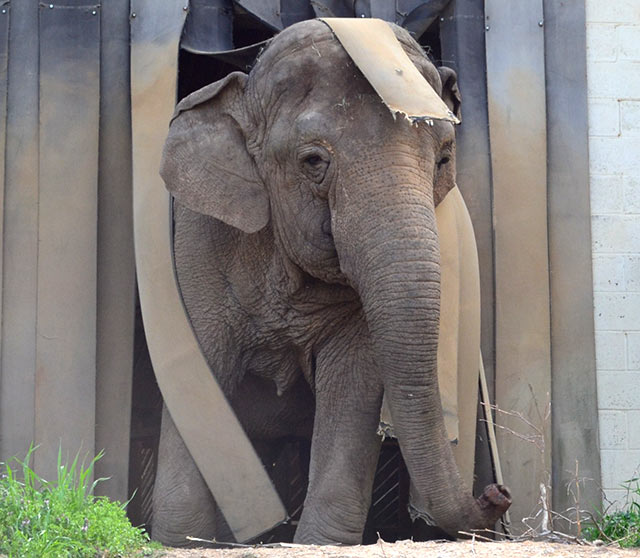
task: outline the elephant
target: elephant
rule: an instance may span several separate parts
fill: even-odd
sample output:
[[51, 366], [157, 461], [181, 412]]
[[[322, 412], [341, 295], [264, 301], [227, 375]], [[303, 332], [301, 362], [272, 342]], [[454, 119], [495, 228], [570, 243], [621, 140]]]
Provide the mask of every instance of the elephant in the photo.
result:
[[[383, 396], [388, 400], [397, 438], [413, 484], [433, 521], [448, 534], [491, 527], [510, 505], [510, 493], [505, 486], [490, 485], [475, 499], [460, 477], [444, 427], [436, 371], [439, 313], [439, 245], [433, 209], [455, 184], [455, 132], [451, 122], [414, 123], [391, 113], [352, 61], [327, 25], [319, 20], [307, 20], [285, 29], [268, 44], [248, 74], [236, 72], [189, 95], [178, 104], [163, 152], [161, 175], [174, 200], [174, 249], [178, 283], [195, 332], [210, 367], [252, 441], [293, 435], [311, 438], [308, 490], [294, 540], [304, 544], [361, 543], [382, 438], [377, 433]], [[176, 546], [188, 535], [212, 538], [225, 525], [168, 412], [163, 414], [154, 503], [153, 536]], [[435, 67], [418, 44], [405, 30], [393, 25], [394, 34], [414, 64], [454, 113], [459, 114], [460, 98], [453, 70]]]

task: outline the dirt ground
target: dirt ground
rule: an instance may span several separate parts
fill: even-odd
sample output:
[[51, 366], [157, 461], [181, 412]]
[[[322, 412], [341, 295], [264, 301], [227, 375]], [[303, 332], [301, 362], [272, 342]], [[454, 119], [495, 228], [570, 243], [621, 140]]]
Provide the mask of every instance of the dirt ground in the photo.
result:
[[221, 550], [205, 549], [180, 550], [176, 549], [168, 549], [158, 556], [164, 558], [352, 558], [451, 558], [466, 557], [489, 558], [531, 558], [535, 557], [582, 558], [625, 558], [640, 557], [640, 549], [624, 549], [602, 546], [589, 546], [528, 541], [524, 542], [483, 542], [482, 541], [446, 542], [435, 541], [415, 543], [410, 541], [400, 541], [395, 543], [379, 542], [373, 545], [344, 547], [330, 546], [284, 545], [276, 548], [254, 547], [238, 548]]

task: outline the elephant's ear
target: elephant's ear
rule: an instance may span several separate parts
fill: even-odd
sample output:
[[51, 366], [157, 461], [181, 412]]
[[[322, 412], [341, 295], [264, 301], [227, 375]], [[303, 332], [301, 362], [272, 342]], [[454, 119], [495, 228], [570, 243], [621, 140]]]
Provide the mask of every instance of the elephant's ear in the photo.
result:
[[445, 103], [458, 119], [461, 120], [461, 95], [457, 83], [457, 76], [454, 70], [445, 66], [442, 66], [438, 68], [442, 84], [442, 98]]
[[246, 145], [246, 113], [244, 97], [244, 89], [247, 77], [243, 72], [233, 72], [223, 79], [193, 93], [179, 103], [171, 123], [164, 149], [160, 173], [168, 189], [178, 201], [191, 210], [212, 216], [247, 233], [257, 232], [268, 223], [270, 215], [269, 201], [265, 188]]

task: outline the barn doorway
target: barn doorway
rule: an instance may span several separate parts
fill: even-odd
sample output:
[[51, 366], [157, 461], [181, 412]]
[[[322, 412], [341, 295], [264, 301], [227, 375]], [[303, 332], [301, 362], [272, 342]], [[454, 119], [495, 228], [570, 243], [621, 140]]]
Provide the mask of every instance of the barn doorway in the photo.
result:
[[[207, 1], [194, 2], [186, 25], [179, 57], [178, 98], [183, 98], [192, 92], [237, 70], [248, 71], [264, 43], [275, 31], [237, 3], [233, 3], [233, 12], [222, 12], [219, 19], [208, 21], [209, 29], [202, 29], [205, 19], [198, 19], [198, 10], [207, 6]], [[153, 513], [152, 493], [155, 476], [162, 405], [162, 398], [154, 377], [138, 304], [136, 315], [135, 342], [135, 362], [133, 380], [130, 465], [129, 480], [130, 493], [136, 492], [127, 510], [134, 523], [150, 526]], [[387, 438], [383, 443], [375, 479], [372, 504], [364, 532], [364, 543], [374, 543], [379, 535], [386, 541], [405, 539], [424, 540], [446, 537], [443, 532], [420, 521], [412, 522], [407, 509], [409, 497], [409, 477], [396, 440]], [[310, 445], [306, 439], [282, 439], [268, 446], [257, 449], [292, 520], [261, 537], [262, 542], [291, 541], [301, 512], [306, 491]], [[443, 44], [451, 43], [451, 29], [445, 37], [440, 23], [445, 19], [437, 14], [416, 38], [436, 65], [451, 65], [451, 60], [443, 60]], [[479, 424], [477, 429], [475, 485], [481, 488], [494, 481], [488, 447], [485, 423], [481, 420], [482, 411], [478, 405]], [[199, 51], [203, 37], [217, 45], [218, 52], [205, 54]], [[452, 8], [453, 2], [435, 2], [443, 14]], [[310, 11], [307, 17], [315, 17]]]

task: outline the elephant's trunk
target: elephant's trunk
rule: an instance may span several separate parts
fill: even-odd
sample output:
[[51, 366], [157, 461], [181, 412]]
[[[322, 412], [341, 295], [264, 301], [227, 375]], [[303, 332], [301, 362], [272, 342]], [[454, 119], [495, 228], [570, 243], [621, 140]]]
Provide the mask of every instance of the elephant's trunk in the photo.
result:
[[[440, 291], [439, 252], [431, 189], [427, 173], [416, 172], [416, 164], [400, 164], [378, 168], [377, 181], [383, 175], [384, 184], [373, 187], [370, 177], [356, 172], [347, 192], [336, 192], [333, 225], [334, 237], [344, 272], [360, 295], [372, 340], [378, 359], [397, 437], [412, 480], [432, 519], [448, 533], [491, 527], [510, 505], [508, 492], [500, 487], [490, 486], [478, 500], [474, 499], [459, 474], [445, 429], [437, 379], [436, 359], [438, 338]], [[348, 215], [348, 219], [341, 219], [341, 214]]]

